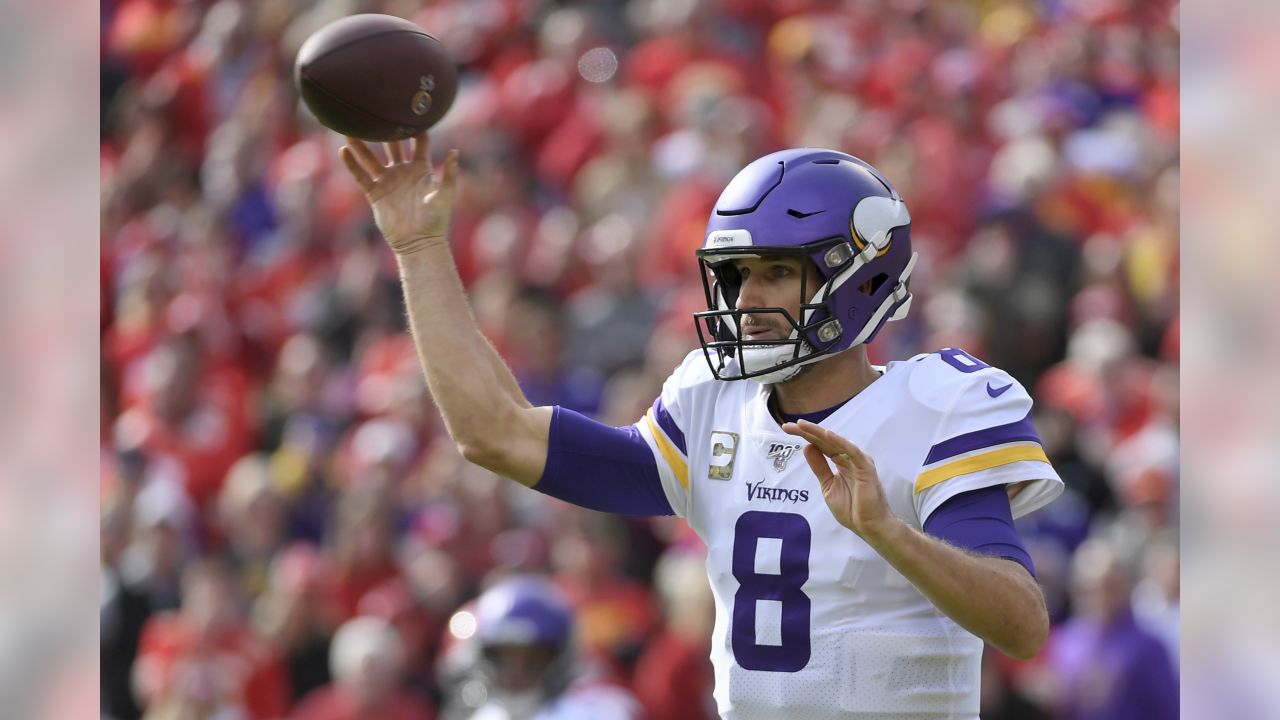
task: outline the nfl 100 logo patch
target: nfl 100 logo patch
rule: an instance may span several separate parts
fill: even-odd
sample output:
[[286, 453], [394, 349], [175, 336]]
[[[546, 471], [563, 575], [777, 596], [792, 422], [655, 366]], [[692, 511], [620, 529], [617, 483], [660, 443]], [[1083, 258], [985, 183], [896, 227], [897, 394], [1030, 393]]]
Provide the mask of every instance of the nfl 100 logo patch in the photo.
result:
[[799, 445], [795, 444], [775, 442], [771, 444], [767, 452], [767, 457], [772, 460], [772, 465], [775, 471], [782, 472], [786, 467], [789, 460], [800, 447]]

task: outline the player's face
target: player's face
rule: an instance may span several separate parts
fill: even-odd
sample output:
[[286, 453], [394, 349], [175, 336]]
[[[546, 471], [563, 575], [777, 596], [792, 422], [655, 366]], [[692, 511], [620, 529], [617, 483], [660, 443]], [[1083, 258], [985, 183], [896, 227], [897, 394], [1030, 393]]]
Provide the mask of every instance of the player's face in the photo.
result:
[[[742, 310], [771, 307], [785, 308], [798, 322], [800, 318], [801, 286], [803, 281], [806, 292], [817, 289], [816, 275], [807, 259], [789, 256], [773, 256], [735, 260], [735, 265], [743, 278], [736, 306]], [[793, 329], [780, 314], [770, 312], [753, 314], [748, 312], [741, 317], [743, 340], [783, 340], [790, 336]]]
[[491, 648], [489, 652], [497, 668], [497, 683], [504, 691], [516, 693], [531, 689], [538, 684], [552, 659], [554, 653], [548, 648], [537, 646], [504, 645]]

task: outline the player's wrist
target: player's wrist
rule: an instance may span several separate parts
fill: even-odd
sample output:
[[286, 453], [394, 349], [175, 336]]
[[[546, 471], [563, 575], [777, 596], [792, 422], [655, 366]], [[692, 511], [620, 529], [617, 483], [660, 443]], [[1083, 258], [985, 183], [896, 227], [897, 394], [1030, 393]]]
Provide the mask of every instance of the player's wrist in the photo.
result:
[[387, 243], [398, 257], [403, 258], [418, 254], [425, 250], [447, 245], [447, 237], [445, 233], [419, 235], [403, 238], [388, 236]]
[[890, 512], [884, 519], [875, 523], [866, 523], [859, 529], [858, 534], [874, 549], [883, 556], [888, 551], [901, 546], [907, 534], [914, 531], [905, 521]]
[[433, 244], [424, 246], [410, 253], [394, 253], [400, 277], [405, 280], [419, 277], [432, 278], [437, 276], [440, 268], [452, 262], [447, 244]]

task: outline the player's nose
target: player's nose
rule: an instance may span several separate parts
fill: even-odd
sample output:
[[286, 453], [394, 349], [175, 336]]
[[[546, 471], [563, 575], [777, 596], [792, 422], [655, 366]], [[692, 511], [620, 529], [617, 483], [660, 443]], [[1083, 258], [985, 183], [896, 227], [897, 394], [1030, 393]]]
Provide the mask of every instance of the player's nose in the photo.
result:
[[762, 286], [762, 282], [753, 275], [748, 275], [741, 284], [736, 305], [739, 310], [747, 310], [755, 308], [767, 307]]

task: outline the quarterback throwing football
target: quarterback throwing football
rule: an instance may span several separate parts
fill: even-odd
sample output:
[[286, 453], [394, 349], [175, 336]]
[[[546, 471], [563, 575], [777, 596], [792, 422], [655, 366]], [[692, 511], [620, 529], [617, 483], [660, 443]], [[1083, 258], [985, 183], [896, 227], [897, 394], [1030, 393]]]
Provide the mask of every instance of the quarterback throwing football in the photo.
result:
[[371, 203], [378, 226], [397, 255], [413, 334], [429, 386], [454, 441], [468, 460], [545, 493], [585, 507], [616, 513], [683, 516], [708, 546], [707, 570], [717, 609], [712, 649], [718, 709], [725, 718], [977, 718], [982, 641], [1022, 659], [1038, 652], [1048, 632], [1047, 610], [1012, 519], [1049, 503], [1063, 489], [1031, 422], [1031, 398], [1012, 377], [955, 347], [873, 367], [865, 348], [886, 322], [906, 315], [912, 298], [907, 286], [914, 262], [907, 206], [879, 172], [854, 156], [824, 149], [792, 149], [762, 157], [744, 168], [720, 195], [696, 260], [702, 265], [708, 308], [695, 316], [702, 345], [675, 369], [648, 413], [633, 426], [609, 427], [561, 407], [532, 407], [473, 320], [446, 239], [456, 185], [457, 152], [450, 152], [437, 178], [424, 133], [407, 149], [389, 143], [385, 163], [366, 144], [350, 138], [341, 157]]

